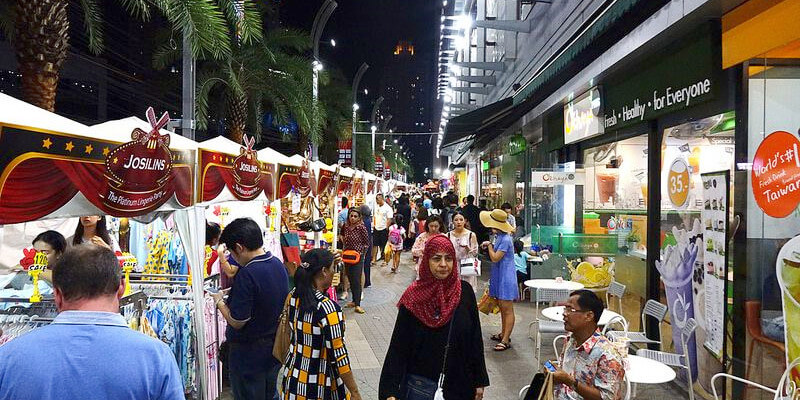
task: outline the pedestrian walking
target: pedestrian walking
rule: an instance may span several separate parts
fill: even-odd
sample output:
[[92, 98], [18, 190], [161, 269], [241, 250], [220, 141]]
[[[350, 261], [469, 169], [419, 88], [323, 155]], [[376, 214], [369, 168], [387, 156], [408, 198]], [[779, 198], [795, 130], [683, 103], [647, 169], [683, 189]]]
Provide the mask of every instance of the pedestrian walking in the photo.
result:
[[350, 366], [349, 357], [345, 341], [345, 325], [343, 312], [338, 304], [325, 295], [331, 285], [336, 272], [335, 257], [330, 251], [323, 249], [313, 249], [304, 254], [300, 265], [295, 274], [295, 288], [289, 298], [287, 315], [291, 326], [290, 331], [289, 351], [283, 363], [285, 367], [281, 380], [282, 396], [286, 400], [299, 398], [341, 400], [361, 400], [360, 394]]
[[508, 217], [507, 222], [511, 225], [514, 230], [513, 232], [512, 230], [512, 237], [516, 231], [517, 226], [516, 221], [516, 219], [513, 213], [513, 209], [510, 203], [507, 202], [502, 204], [501, 209], [505, 212], [507, 213]]
[[372, 257], [374, 238], [374, 232], [372, 223], [373, 219], [373, 215], [370, 207], [365, 204], [362, 204], [359, 209], [361, 213], [363, 223], [367, 231], [370, 245], [367, 249], [365, 254], [364, 265], [362, 272], [362, 283], [363, 281], [362, 289], [371, 286], [371, 273]]
[[212, 294], [220, 313], [227, 321], [226, 340], [230, 344], [229, 363], [230, 377], [234, 400], [261, 400], [278, 398], [276, 383], [280, 364], [272, 355], [272, 351], [279, 319], [288, 290], [288, 273], [282, 262], [263, 248], [263, 239], [261, 229], [256, 222], [248, 218], [238, 218], [225, 227], [220, 237], [220, 243], [225, 245], [231, 256], [240, 267], [237, 271], [226, 302], [223, 291]]
[[471, 286], [459, 278], [456, 252], [450, 240], [445, 235], [435, 235], [429, 240], [424, 252], [420, 277], [405, 291], [398, 304], [399, 310], [381, 374], [379, 386], [379, 399], [409, 399], [408, 391], [422, 389], [426, 398], [432, 399], [439, 381], [445, 399], [482, 399], [485, 386], [490, 385], [484, 357], [482, 336], [475, 295]]
[[389, 227], [389, 243], [392, 249], [392, 265], [391, 272], [395, 274], [399, 266], [401, 253], [403, 249], [403, 243], [406, 236], [406, 231], [403, 227], [404, 218], [402, 214], [398, 214], [395, 219], [394, 223]]
[[125, 290], [118, 261], [114, 253], [106, 247], [87, 244], [80, 244], [66, 250], [53, 267], [54, 296], [59, 313], [52, 323], [20, 336], [0, 347], [0, 399], [69, 400], [73, 399], [100, 398], [133, 400], [148, 399], [184, 400], [184, 393], [181, 375], [171, 349], [164, 343], [129, 328], [119, 311], [119, 299]]
[[515, 321], [513, 306], [513, 301], [518, 298], [518, 292], [516, 271], [514, 261], [514, 253], [513, 240], [511, 234], [513, 230], [511, 226], [507, 221], [507, 214], [498, 208], [490, 212], [482, 210], [480, 217], [482, 224], [492, 230], [496, 237], [494, 243], [487, 241], [483, 242], [482, 247], [488, 251], [490, 260], [493, 264], [491, 271], [489, 285], [489, 295], [498, 300], [501, 314], [501, 333], [491, 335], [491, 339], [500, 342], [495, 346], [494, 351], [504, 351], [511, 348], [511, 335]]
[[441, 233], [442, 221], [440, 216], [436, 215], [429, 215], [425, 223], [425, 231], [418, 235], [412, 248], [412, 255], [417, 263], [417, 269], [422, 258], [427, 241], [432, 237]]
[[362, 314], [365, 312], [361, 305], [361, 296], [362, 292], [361, 281], [361, 276], [366, 254], [370, 244], [367, 230], [362, 220], [361, 212], [355, 208], [351, 208], [349, 213], [348, 220], [343, 228], [342, 239], [344, 250], [354, 250], [360, 254], [360, 260], [356, 263], [347, 266], [347, 274], [352, 294], [352, 301], [345, 306], [349, 308], [354, 307], [356, 312]]
[[387, 260], [382, 255], [388, 240], [388, 229], [394, 214], [392, 207], [384, 201], [384, 198], [382, 194], [376, 194], [376, 205], [373, 211], [373, 251], [372, 260], [375, 264], [380, 258], [384, 258], [383, 261], [385, 267], [387, 264]]
[[[453, 216], [453, 221], [454, 229], [446, 234], [453, 244], [458, 259], [462, 261], [466, 259], [473, 259], [477, 258], [479, 247], [476, 234], [466, 228], [466, 219], [462, 212], [456, 212]], [[478, 281], [477, 276], [461, 276], [462, 279], [468, 282], [473, 288], [477, 287]]]
[[488, 236], [483, 225], [480, 221], [480, 214], [481, 210], [474, 204], [476, 198], [472, 195], [468, 195], [466, 199], [467, 204], [463, 208], [463, 213], [469, 225], [466, 227], [475, 233], [480, 243], [488, 239]]

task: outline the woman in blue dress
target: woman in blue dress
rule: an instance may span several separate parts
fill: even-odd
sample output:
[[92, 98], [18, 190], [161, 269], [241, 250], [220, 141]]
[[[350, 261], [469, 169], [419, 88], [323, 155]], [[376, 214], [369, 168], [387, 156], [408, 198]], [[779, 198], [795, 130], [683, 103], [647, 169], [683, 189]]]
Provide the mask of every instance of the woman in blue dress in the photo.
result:
[[500, 342], [495, 346], [494, 351], [504, 351], [511, 348], [511, 335], [515, 321], [513, 306], [513, 301], [518, 298], [518, 290], [516, 272], [514, 261], [514, 253], [513, 238], [511, 234], [514, 230], [508, 220], [508, 214], [499, 208], [492, 211], [481, 211], [480, 216], [481, 223], [487, 228], [491, 228], [496, 237], [494, 243], [488, 241], [482, 242], [482, 247], [488, 250], [490, 260], [494, 264], [491, 270], [489, 285], [489, 295], [498, 300], [501, 317], [501, 332], [491, 336], [491, 339]]

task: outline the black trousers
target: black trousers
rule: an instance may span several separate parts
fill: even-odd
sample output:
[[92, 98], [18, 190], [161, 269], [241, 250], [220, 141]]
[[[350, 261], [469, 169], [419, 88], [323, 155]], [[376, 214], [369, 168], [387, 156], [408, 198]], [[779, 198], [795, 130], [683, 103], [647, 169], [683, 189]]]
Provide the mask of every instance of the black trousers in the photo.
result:
[[347, 266], [347, 274], [351, 289], [352, 293], [352, 301], [356, 306], [360, 306], [361, 300], [362, 289], [361, 284], [361, 276], [364, 265], [364, 261], [362, 257], [362, 260], [357, 264]]

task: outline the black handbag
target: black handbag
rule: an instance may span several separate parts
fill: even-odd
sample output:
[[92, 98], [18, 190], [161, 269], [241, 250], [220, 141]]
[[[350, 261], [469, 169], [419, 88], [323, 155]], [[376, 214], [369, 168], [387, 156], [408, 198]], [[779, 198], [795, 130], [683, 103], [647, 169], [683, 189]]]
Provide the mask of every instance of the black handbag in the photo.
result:
[[401, 392], [405, 393], [404, 400], [434, 400], [437, 390], [443, 386], [447, 362], [447, 358], [450, 345], [452, 331], [455, 317], [454, 313], [450, 323], [444, 355], [442, 371], [440, 374], [438, 382], [422, 376], [407, 373], [404, 382], [405, 388]]

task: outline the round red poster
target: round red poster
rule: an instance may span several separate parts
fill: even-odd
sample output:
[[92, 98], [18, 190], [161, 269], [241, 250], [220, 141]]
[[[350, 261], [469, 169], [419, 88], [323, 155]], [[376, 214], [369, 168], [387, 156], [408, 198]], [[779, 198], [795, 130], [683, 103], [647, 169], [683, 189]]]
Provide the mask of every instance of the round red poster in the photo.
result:
[[798, 152], [800, 148], [800, 140], [791, 133], [784, 131], [775, 131], [766, 137], [759, 146], [754, 157], [751, 172], [752, 190], [758, 206], [768, 215], [775, 218], [784, 218], [793, 212], [800, 203], [800, 160]]

